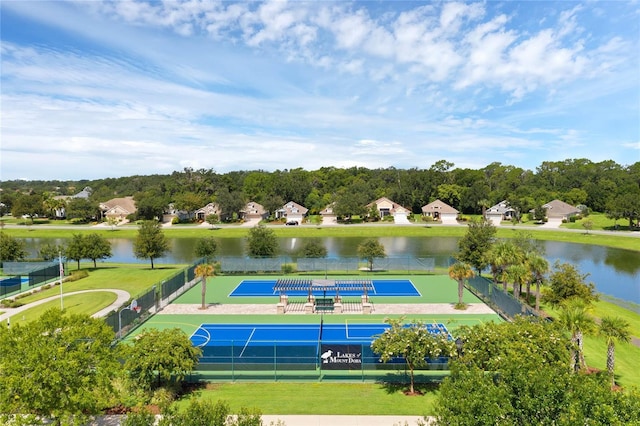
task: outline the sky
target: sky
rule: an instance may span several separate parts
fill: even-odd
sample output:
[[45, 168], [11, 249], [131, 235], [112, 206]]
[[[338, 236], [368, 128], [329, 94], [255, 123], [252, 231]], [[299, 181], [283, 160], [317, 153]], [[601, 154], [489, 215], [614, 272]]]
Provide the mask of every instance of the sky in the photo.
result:
[[322, 167], [409, 168], [427, 169], [441, 159], [453, 163], [454, 167], [479, 169], [496, 162], [534, 171], [543, 162], [579, 158], [629, 165], [640, 160], [640, 1], [490, 1], [465, 3], [450, 1], [268, 1], [264, 2], [96, 0], [66, 1], [0, 0], [0, 156], [0, 180], [75, 180], [172, 173], [187, 168], [212, 170], [218, 173], [245, 170], [318, 169]]

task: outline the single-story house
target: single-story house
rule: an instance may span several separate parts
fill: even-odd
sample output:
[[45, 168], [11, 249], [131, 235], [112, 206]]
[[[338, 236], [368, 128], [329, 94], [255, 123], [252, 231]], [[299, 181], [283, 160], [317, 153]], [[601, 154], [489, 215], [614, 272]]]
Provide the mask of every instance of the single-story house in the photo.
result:
[[557, 199], [545, 204], [541, 206], [546, 210], [546, 216], [548, 220], [569, 220], [570, 217], [580, 214], [581, 210], [576, 207]]
[[220, 216], [221, 212], [220, 209], [219, 204], [212, 202], [201, 208], [195, 211], [194, 213], [196, 220], [205, 221], [207, 216], [212, 215], [216, 215]]
[[485, 215], [487, 220], [495, 226], [499, 226], [502, 221], [505, 220], [509, 221], [510, 220], [517, 216], [517, 211], [511, 207], [508, 201], [504, 200], [499, 203], [491, 207], [485, 211]]
[[388, 216], [393, 216], [395, 223], [409, 223], [408, 218], [411, 212], [410, 210], [392, 201], [385, 197], [382, 197], [377, 200], [373, 202], [366, 205], [367, 210], [370, 210], [374, 205], [378, 213], [380, 218], [383, 219]]
[[120, 198], [115, 198], [99, 204], [100, 209], [104, 218], [115, 218], [121, 221], [126, 220], [127, 216], [136, 212], [137, 208], [134, 200], [132, 196]]
[[245, 206], [239, 213], [241, 219], [246, 220], [258, 219], [260, 220], [268, 218], [268, 213], [263, 206], [255, 202], [249, 201]]
[[308, 211], [308, 209], [292, 201], [290, 201], [284, 205], [281, 209], [278, 209], [275, 213], [275, 218], [277, 219], [286, 218], [287, 222], [294, 221], [301, 224]]
[[426, 205], [422, 206], [421, 210], [423, 216], [433, 218], [433, 220], [438, 220], [445, 224], [457, 224], [457, 220], [459, 212], [458, 210], [438, 199]]

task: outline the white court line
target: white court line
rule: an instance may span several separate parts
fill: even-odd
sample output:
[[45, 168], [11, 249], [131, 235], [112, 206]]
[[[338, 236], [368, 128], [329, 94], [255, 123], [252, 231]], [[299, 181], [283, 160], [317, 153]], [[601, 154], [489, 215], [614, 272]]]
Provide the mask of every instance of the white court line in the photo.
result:
[[202, 325], [196, 330], [195, 330], [190, 339], [194, 336], [198, 335], [200, 338], [200, 334], [196, 334], [201, 330], [205, 332], [206, 334], [206, 336], [204, 336], [206, 339], [205, 343], [202, 344], [197, 346], [202, 347], [207, 346], [211, 339], [211, 335], [207, 329]]
[[250, 341], [254, 334], [256, 330], [256, 328], [253, 328], [253, 329], [242, 350], [240, 354], [239, 353], [239, 358], [241, 358], [242, 357], [244, 352], [248, 346]]

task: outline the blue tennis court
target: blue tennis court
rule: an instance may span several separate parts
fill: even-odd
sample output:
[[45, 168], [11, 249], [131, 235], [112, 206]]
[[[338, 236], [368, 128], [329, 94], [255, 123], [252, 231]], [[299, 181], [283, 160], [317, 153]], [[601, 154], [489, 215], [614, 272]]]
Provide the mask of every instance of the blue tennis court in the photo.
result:
[[[201, 348], [203, 353], [200, 361], [209, 364], [248, 365], [306, 365], [315, 368], [320, 362], [324, 368], [359, 368], [362, 363], [374, 364], [379, 362], [379, 357], [373, 353], [370, 346], [375, 337], [390, 327], [386, 324], [346, 323], [342, 324], [321, 324], [202, 324], [190, 337], [193, 345]], [[430, 333], [437, 334], [445, 334], [448, 338], [452, 338], [444, 324], [425, 324]]]
[[[330, 286], [316, 285], [316, 283], [310, 283], [311, 280], [299, 280], [304, 283], [297, 285], [289, 284], [284, 291], [281, 286], [278, 286], [279, 280], [243, 280], [239, 284], [230, 294], [231, 297], [239, 297], [248, 296], [252, 297], [261, 296], [279, 296], [283, 294], [290, 296], [308, 296], [310, 293], [316, 297], [325, 296], [331, 296], [335, 295], [334, 287]], [[362, 280], [335, 280], [338, 284], [340, 296], [362, 296], [366, 291], [369, 296], [420, 296], [420, 292], [416, 288], [410, 280], [402, 279], [378, 279], [367, 281], [365, 285]]]

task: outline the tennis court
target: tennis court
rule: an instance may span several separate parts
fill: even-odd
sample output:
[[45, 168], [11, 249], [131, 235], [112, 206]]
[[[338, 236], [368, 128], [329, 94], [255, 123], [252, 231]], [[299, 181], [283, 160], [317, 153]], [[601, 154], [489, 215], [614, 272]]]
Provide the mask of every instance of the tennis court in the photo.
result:
[[282, 289], [286, 286], [280, 285], [280, 280], [242, 280], [228, 296], [233, 297], [279, 296], [283, 294], [290, 296], [307, 296], [312, 295], [318, 297], [330, 295], [338, 289], [340, 296], [361, 296], [366, 293], [370, 296], [413, 296], [420, 297], [421, 295], [411, 280], [403, 279], [348, 280], [337, 280], [303, 279], [295, 280], [287, 280], [286, 291]]
[[[344, 369], [361, 368], [362, 364], [377, 364], [380, 358], [372, 352], [370, 346], [375, 337], [389, 328], [389, 324], [352, 323], [326, 324], [322, 322], [314, 324], [203, 324], [191, 335], [191, 342], [203, 350], [201, 362], [210, 363], [265, 365], [270, 367], [277, 363], [280, 367], [291, 365], [297, 366], [306, 365], [315, 368], [321, 363], [323, 368]], [[429, 332], [435, 334], [444, 334], [451, 338], [446, 326], [441, 323], [425, 324]]]

